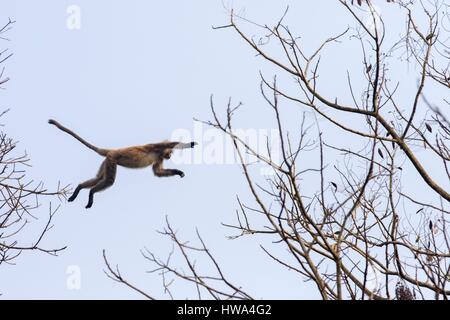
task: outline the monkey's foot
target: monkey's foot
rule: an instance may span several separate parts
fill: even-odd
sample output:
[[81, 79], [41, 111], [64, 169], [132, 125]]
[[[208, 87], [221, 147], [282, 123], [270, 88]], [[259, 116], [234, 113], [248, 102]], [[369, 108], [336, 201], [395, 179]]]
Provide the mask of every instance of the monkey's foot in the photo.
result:
[[68, 202], [70, 202], [74, 201], [77, 197], [79, 193], [79, 188], [78, 188], [72, 193], [73, 194], [69, 197]]
[[90, 202], [84, 207], [87, 209], [91, 208], [93, 203], [91, 202]]

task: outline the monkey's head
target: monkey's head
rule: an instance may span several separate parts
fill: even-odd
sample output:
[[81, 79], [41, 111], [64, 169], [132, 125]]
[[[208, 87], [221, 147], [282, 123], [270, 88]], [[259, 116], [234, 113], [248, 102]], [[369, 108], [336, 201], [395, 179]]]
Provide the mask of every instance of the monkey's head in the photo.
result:
[[170, 159], [172, 155], [173, 150], [171, 149], [165, 149], [163, 152], [163, 158], [166, 159]]

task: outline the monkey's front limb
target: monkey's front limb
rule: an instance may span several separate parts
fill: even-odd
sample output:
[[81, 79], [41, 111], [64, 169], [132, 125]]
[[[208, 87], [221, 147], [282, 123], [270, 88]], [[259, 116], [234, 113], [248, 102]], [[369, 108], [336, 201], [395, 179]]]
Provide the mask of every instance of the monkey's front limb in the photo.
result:
[[153, 171], [156, 177], [168, 177], [176, 175], [179, 175], [182, 179], [185, 175], [184, 172], [180, 171], [182, 170], [174, 169], [164, 169], [162, 166], [162, 162], [158, 162], [153, 165]]
[[184, 172], [180, 170], [176, 169], [155, 169], [155, 167], [153, 167], [153, 169], [155, 176], [160, 177], [168, 177], [178, 175], [182, 178], [185, 176]]
[[177, 149], [193, 148], [196, 144], [197, 145], [199, 144], [196, 142], [191, 142], [187, 143], [178, 143], [172, 148]]

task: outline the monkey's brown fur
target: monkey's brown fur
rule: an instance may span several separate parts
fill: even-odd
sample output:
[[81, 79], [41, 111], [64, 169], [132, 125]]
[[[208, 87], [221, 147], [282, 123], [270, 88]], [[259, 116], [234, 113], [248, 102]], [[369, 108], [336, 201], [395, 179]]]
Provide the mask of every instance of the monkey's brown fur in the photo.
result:
[[93, 203], [94, 193], [102, 191], [113, 185], [116, 175], [117, 165], [129, 168], [144, 168], [152, 165], [154, 174], [159, 177], [167, 177], [177, 175], [184, 178], [184, 174], [181, 170], [175, 169], [163, 169], [163, 161], [170, 158], [174, 149], [192, 148], [198, 143], [194, 142], [187, 143], [173, 142], [164, 142], [117, 149], [106, 149], [98, 148], [83, 139], [71, 130], [66, 128], [51, 118], [48, 122], [63, 131], [73, 136], [73, 137], [98, 154], [106, 158], [101, 165], [96, 177], [79, 184], [71, 196], [68, 200], [70, 202], [74, 201], [82, 189], [90, 188], [89, 199], [86, 208], [90, 208]]

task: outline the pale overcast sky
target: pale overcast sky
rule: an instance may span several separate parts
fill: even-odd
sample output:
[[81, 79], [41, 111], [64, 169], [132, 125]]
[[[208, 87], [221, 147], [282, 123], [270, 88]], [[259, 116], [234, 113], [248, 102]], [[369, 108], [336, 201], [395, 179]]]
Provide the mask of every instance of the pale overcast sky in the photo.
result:
[[[69, 136], [46, 124], [49, 118], [56, 119], [100, 147], [119, 147], [170, 139], [175, 133], [202, 130], [200, 148], [205, 147], [212, 133], [205, 127], [196, 129], [193, 118], [210, 119], [209, 96], [213, 93], [220, 111], [229, 96], [244, 103], [252, 112], [243, 112], [237, 125], [268, 133], [276, 126], [264, 112], [253, 112], [263, 105], [259, 90], [259, 69], [271, 77], [275, 69], [262, 62], [232, 30], [212, 30], [211, 26], [227, 24], [228, 16], [221, 0], [166, 1], [120, 0], [51, 1], [3, 0], [0, 6], [1, 22], [10, 17], [17, 21], [9, 35], [9, 47], [15, 54], [7, 64], [7, 71], [11, 79], [1, 97], [1, 108], [12, 108], [2, 121], [7, 134], [20, 141], [19, 149], [28, 151], [33, 165], [29, 172], [30, 178], [44, 181], [48, 187], [56, 187], [58, 181], [74, 185], [94, 175], [102, 159]], [[226, 236], [234, 233], [220, 224], [235, 222], [236, 196], [252, 202], [240, 168], [236, 165], [201, 163], [169, 164], [186, 172], [186, 178], [156, 179], [150, 169], [136, 171], [119, 168], [115, 186], [97, 195], [92, 210], [84, 210], [88, 192], [82, 192], [74, 203], [63, 202], [54, 222], [54, 227], [43, 243], [47, 247], [68, 245], [57, 258], [36, 252], [23, 254], [13, 266], [2, 265], [0, 269], [0, 291], [5, 298], [54, 298], [71, 299], [94, 298], [141, 298], [137, 294], [107, 278], [103, 272], [102, 250], [106, 249], [112, 263], [119, 264], [122, 272], [130, 281], [157, 297], [165, 297], [158, 275], [145, 273], [153, 267], [141, 257], [140, 249], [146, 247], [164, 257], [171, 249], [171, 243], [155, 232], [163, 227], [166, 214], [182, 239], [194, 239], [196, 226], [228, 276], [254, 296], [261, 298], [315, 298], [315, 292], [295, 274], [282, 268], [265, 255], [260, 248], [258, 239], [227, 240]], [[344, 9], [329, 1], [244, 0], [224, 2], [252, 20], [272, 24], [291, 6], [286, 20], [292, 30], [310, 40], [311, 47], [340, 30], [354, 23]], [[70, 30], [67, 26], [71, 4], [81, 10], [81, 29]], [[67, 287], [68, 270], [74, 266], [81, 271], [81, 288], [73, 289]], [[345, 68], [333, 58], [322, 66], [345, 76]], [[346, 83], [326, 81], [325, 92], [338, 92], [346, 88]], [[194, 297], [192, 287], [179, 284], [176, 297]], [[346, 61], [353, 61], [360, 68], [359, 51], [346, 52]], [[45, 219], [48, 204], [43, 203], [40, 213]]]

